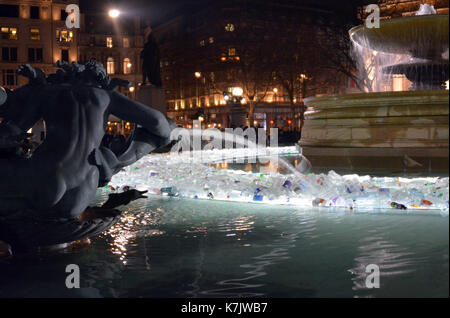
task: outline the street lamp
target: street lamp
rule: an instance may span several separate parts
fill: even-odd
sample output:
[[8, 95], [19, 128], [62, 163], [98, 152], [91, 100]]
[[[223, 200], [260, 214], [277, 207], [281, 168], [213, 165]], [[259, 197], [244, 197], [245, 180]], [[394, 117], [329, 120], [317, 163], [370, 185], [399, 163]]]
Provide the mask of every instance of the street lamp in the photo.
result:
[[275, 101], [276, 103], [277, 99], [278, 88], [274, 88], [273, 91], [274, 92], [273, 101]]
[[235, 96], [239, 97], [242, 96], [243, 92], [243, 89], [240, 87], [234, 87], [232, 90], [232, 95]]
[[196, 104], [197, 102], [197, 107], [200, 107], [199, 95], [198, 80], [199, 80], [201, 76], [201, 72], [198, 72], [198, 71], [194, 73], [195, 78], [197, 79], [196, 82], [196, 91], [197, 99]]
[[119, 10], [115, 9], [111, 9], [110, 11], [109, 9], [108, 15], [112, 18], [116, 18], [120, 16], [121, 12]]

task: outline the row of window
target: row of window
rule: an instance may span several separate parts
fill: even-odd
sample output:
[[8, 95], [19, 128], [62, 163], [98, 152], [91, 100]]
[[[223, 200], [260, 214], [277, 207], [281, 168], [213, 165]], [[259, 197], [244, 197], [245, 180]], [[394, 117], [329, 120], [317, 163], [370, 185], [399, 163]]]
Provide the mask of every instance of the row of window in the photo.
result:
[[[122, 44], [124, 48], [129, 48], [130, 46], [130, 42], [128, 37], [124, 37], [122, 40]], [[113, 38], [111, 37], [106, 37], [106, 47], [111, 48], [113, 47]], [[95, 38], [93, 36], [91, 39], [91, 43], [94, 44], [95, 44]], [[94, 43], [92, 43], [93, 41]]]
[[[209, 37], [208, 39], [208, 43], [211, 44], [215, 43], [214, 42], [214, 37]], [[206, 44], [206, 40], [201, 40], [200, 42], [200, 46], [204, 47]]]
[[[18, 48], [16, 47], [2, 47], [1, 52], [1, 60], [5, 62], [17, 62], [18, 60]], [[43, 48], [28, 48], [28, 61], [31, 62], [39, 63], [43, 62]], [[61, 49], [61, 60], [69, 62], [69, 52], [67, 49], [63, 49], [62, 51]]]
[[[2, 86], [17, 86], [17, 76], [15, 70], [11, 69], [1, 71]], [[17, 61], [17, 48], [2, 48], [2, 59], [8, 58], [7, 62], [8, 61]], [[35, 48], [30, 48], [28, 52], [30, 62], [42, 62], [42, 48], [33, 49]], [[107, 70], [108, 74], [115, 74], [115, 61], [111, 56], [107, 61]], [[129, 58], [125, 58], [123, 61], [123, 74], [130, 74], [132, 65]], [[61, 59], [65, 61], [69, 60], [68, 50], [61, 50]]]
[[[73, 41], [74, 35], [72, 31], [61, 29], [56, 29], [56, 40], [61, 43], [69, 43]], [[6, 40], [18, 40], [18, 29], [15, 27], [1, 27], [1, 39]], [[29, 36], [31, 40], [40, 40], [40, 28], [30, 28]]]
[[[0, 17], [19, 18], [19, 6], [17, 5], [6, 5], [0, 4]], [[40, 11], [41, 11], [39, 6], [30, 6], [29, 9], [29, 18], [32, 19], [40, 19]], [[61, 9], [60, 12], [60, 19], [61, 21], [65, 21], [68, 15], [68, 13], [64, 10], [66, 9]]]
[[[2, 55], [1, 60], [7, 62], [18, 62], [18, 51], [17, 47], [2, 47]], [[43, 48], [28, 48], [28, 62], [43, 62]], [[113, 57], [108, 57], [106, 65], [108, 74], [116, 74], [116, 65], [115, 61]], [[132, 74], [132, 64], [130, 58], [123, 58], [123, 74]], [[69, 62], [69, 51], [65, 49], [61, 49], [61, 60]]]
[[5, 86], [18, 86], [17, 77], [15, 70], [9, 69], [6, 70], [2, 70], [0, 73], [1, 73], [2, 85]]
[[[108, 57], [106, 65], [107, 74], [115, 74], [116, 72], [116, 65], [115, 61], [113, 57]], [[123, 74], [131, 74], [132, 72], [132, 64], [130, 59], [128, 58], [124, 58], [123, 61]]]

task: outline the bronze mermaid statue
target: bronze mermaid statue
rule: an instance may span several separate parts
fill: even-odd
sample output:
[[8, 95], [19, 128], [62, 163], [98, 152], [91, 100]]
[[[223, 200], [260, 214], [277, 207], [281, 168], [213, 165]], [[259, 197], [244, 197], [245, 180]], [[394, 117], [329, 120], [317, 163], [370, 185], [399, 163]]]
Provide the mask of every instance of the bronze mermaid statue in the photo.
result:
[[[22, 65], [18, 70], [18, 74], [29, 78], [29, 83], [15, 90], [0, 90], [0, 117], [4, 118], [0, 125], [0, 152], [11, 149], [23, 140], [26, 133], [38, 120], [44, 120], [46, 125], [46, 136], [44, 142], [28, 157], [17, 156], [14, 152], [0, 158], [0, 240], [18, 249], [64, 243], [95, 235], [105, 230], [118, 220], [120, 213], [113, 208], [145, 196], [135, 190], [123, 193], [116, 197], [104, 207], [95, 209], [99, 218], [82, 218], [85, 211], [92, 211], [89, 205], [95, 197], [97, 188], [106, 185], [114, 174], [151, 152], [170, 143], [170, 133], [175, 127], [174, 122], [155, 109], [128, 98], [114, 90], [118, 86], [130, 86], [128, 81], [110, 78], [101, 64], [95, 61], [83, 63], [57, 63], [59, 71], [46, 77], [43, 72], [28, 65]], [[138, 124], [122, 151], [115, 153], [101, 144], [107, 125], [108, 118], [111, 114], [123, 120]]]

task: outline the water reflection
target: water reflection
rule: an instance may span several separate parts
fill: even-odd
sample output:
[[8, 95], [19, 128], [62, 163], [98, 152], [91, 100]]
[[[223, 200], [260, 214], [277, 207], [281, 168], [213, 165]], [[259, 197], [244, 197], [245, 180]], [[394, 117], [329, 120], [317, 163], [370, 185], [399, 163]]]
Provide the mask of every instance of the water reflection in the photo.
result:
[[113, 254], [118, 255], [120, 261], [126, 266], [128, 263], [127, 255], [128, 256], [130, 246], [135, 247], [139, 244], [134, 242], [141, 237], [144, 245], [145, 256], [144, 256], [146, 268], [149, 269], [150, 265], [149, 258], [147, 254], [147, 250], [145, 246], [146, 238], [153, 236], [163, 235], [165, 232], [153, 227], [159, 225], [159, 221], [155, 214], [147, 210], [145, 206], [136, 204], [133, 204], [130, 210], [123, 213], [123, 214], [119, 221], [104, 234], [110, 238], [109, 243], [110, 246], [109, 251]]
[[[294, 208], [257, 206], [248, 204], [233, 204], [210, 201], [156, 199], [136, 202], [127, 207], [121, 220], [108, 232], [94, 239], [91, 246], [81, 251], [55, 255], [51, 257], [42, 255], [35, 260], [16, 258], [14, 264], [0, 264], [0, 297], [16, 296], [21, 297], [222, 297], [390, 297], [421, 296], [448, 297], [448, 218], [424, 216], [366, 215], [298, 210]], [[79, 264], [82, 272], [81, 291], [68, 291], [64, 285], [66, 264]], [[381, 289], [367, 289], [365, 282], [367, 275], [365, 269], [368, 264], [378, 264], [381, 271]]]
[[206, 290], [200, 292], [199, 294], [204, 297], [260, 297], [266, 294], [256, 291], [250, 291], [253, 289], [257, 289], [266, 285], [263, 283], [257, 283], [253, 281], [256, 279], [267, 275], [266, 267], [280, 263], [291, 257], [288, 254], [289, 249], [295, 246], [297, 235], [292, 234], [284, 236], [280, 239], [275, 241], [272, 245], [271, 251], [262, 255], [253, 258], [256, 262], [240, 265], [240, 268], [246, 269], [245, 276], [241, 278], [228, 279], [217, 282], [216, 285], [222, 286], [221, 288]]
[[357, 248], [358, 253], [354, 260], [355, 266], [349, 270], [352, 276], [353, 285], [352, 289], [356, 292], [354, 297], [375, 297], [377, 290], [373, 289], [369, 289], [366, 285], [366, 279], [370, 273], [366, 273], [366, 267], [371, 264], [378, 265], [380, 272], [380, 288], [384, 287], [385, 279], [389, 277], [395, 277], [413, 273], [418, 269], [418, 264], [427, 260], [423, 258], [416, 257], [414, 253], [405, 248], [386, 239], [383, 234], [372, 231], [369, 236], [360, 240], [360, 244]]
[[[296, 246], [296, 242], [299, 237], [306, 239], [313, 238], [312, 234], [316, 229], [315, 224], [315, 220], [311, 219], [304, 220], [302, 216], [298, 223], [299, 227], [295, 232], [290, 234], [280, 233], [278, 237], [269, 243], [261, 246], [270, 251], [251, 258], [253, 262], [238, 265], [240, 269], [245, 269], [243, 277], [227, 279], [216, 282], [219, 288], [209, 289], [200, 291], [198, 284], [195, 296], [206, 297], [259, 297], [267, 295], [262, 291], [266, 284], [263, 277], [267, 276], [271, 266], [275, 266], [282, 263], [291, 258], [288, 251]], [[231, 236], [240, 243], [236, 248], [240, 249], [240, 253], [245, 255], [246, 249], [260, 244], [254, 244], [250, 240], [243, 238], [255, 229], [256, 216], [251, 215], [249, 216], [239, 216], [234, 218], [229, 222], [225, 222], [219, 225], [218, 231], [225, 234], [228, 239]], [[277, 222], [272, 226], [266, 224], [266, 228], [271, 228], [276, 230]], [[239, 276], [243, 274], [236, 274], [232, 276]], [[279, 222], [287, 221], [278, 219]]]

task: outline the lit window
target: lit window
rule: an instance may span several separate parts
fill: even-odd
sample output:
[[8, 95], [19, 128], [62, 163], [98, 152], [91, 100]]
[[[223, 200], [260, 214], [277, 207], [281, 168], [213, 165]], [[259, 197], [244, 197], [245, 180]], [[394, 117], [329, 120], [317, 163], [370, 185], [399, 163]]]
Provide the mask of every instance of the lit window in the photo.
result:
[[107, 37], [106, 40], [106, 47], [111, 48], [113, 47], [113, 41], [112, 37]]
[[60, 29], [56, 30], [56, 40], [61, 43], [68, 43], [73, 41], [73, 33], [72, 31], [64, 30], [58, 30]]
[[2, 27], [1, 30], [2, 35], [2, 39], [17, 40], [18, 38], [18, 33], [17, 28], [7, 27]]
[[235, 56], [236, 54], [236, 49], [234, 48], [229, 48], [228, 51], [228, 55], [231, 56]]
[[225, 30], [228, 32], [232, 32], [236, 29], [235, 28], [234, 24], [229, 23], [229, 25], [228, 23], [225, 27]]
[[213, 44], [214, 42], [214, 37], [209, 37], [209, 40], [208, 40], [210, 44]]
[[128, 37], [124, 37], [123, 40], [123, 47], [125, 48], [129, 48], [130, 46], [129, 39]]
[[131, 73], [131, 69], [132, 65], [130, 59], [128, 58], [124, 58], [123, 63], [123, 73], [125, 74], [129, 74]]
[[200, 46], [203, 46], [201, 47], [205, 46], [205, 41], [203, 40], [201, 41], [200, 42]]
[[107, 73], [110, 74], [114, 74], [114, 59], [111, 57], [110, 56], [107, 60]]
[[40, 40], [40, 30], [36, 28], [31, 28], [30, 31], [30, 36], [31, 40]]

